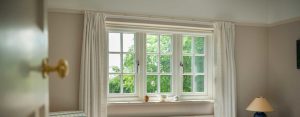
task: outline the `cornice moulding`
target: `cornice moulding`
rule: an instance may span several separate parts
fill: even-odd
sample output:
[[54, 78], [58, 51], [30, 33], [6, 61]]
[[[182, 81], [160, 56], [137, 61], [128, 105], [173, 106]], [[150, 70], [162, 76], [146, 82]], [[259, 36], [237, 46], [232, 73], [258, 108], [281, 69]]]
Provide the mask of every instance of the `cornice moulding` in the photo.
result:
[[53, 8], [49, 8], [48, 11], [50, 13], [58, 13], [77, 14], [84, 14], [84, 10], [98, 12], [102, 12], [110, 16], [115, 17], [122, 16], [120, 17], [143, 18], [147, 18], [159, 20], [163, 20], [182, 21], [180, 22], [185, 21], [191, 23], [197, 23], [208, 24], [212, 25], [214, 22], [223, 21], [233, 22], [237, 25], [243, 26], [247, 26], [266, 27], [272, 27], [277, 26], [279, 25], [293, 22], [298, 21], [300, 20], [300, 17], [297, 17], [283, 20], [274, 22], [272, 23], [252, 22], [250, 21], [239, 21], [235, 20], [229, 21], [231, 20], [213, 19], [204, 19], [196, 18], [178, 17], [159, 16], [157, 15], [148, 15], [129, 13], [116, 12], [104, 11], [100, 11], [85, 9], [86, 10], [72, 9], [67, 9]]

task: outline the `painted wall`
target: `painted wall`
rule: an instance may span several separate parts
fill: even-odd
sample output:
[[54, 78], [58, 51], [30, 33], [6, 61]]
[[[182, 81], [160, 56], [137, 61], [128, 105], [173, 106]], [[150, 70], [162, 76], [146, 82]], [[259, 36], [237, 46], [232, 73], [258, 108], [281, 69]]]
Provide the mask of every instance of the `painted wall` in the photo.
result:
[[263, 27], [238, 26], [236, 28], [236, 51], [235, 49], [236, 56], [237, 78], [237, 93], [238, 99], [237, 97], [238, 107], [238, 117], [250, 117], [254, 114], [245, 110], [246, 108], [253, 99], [258, 96], [266, 96], [267, 90], [266, 83], [267, 85], [267, 57], [268, 59], [267, 52], [267, 28]]
[[268, 96], [271, 102], [275, 108], [275, 112], [272, 113], [272, 117], [300, 117], [300, 95], [299, 91], [300, 87], [299, 82], [300, 84], [300, 70], [296, 70], [296, 40], [300, 38], [300, 20], [295, 22], [289, 23], [276, 26], [269, 28], [269, 47], [268, 51], [269, 55], [268, 62], [268, 85], [267, 83], [268, 89]]
[[214, 105], [213, 103], [205, 102], [184, 102], [178, 103], [166, 102], [164, 103], [148, 103], [144, 104], [140, 103], [130, 104], [126, 103], [116, 104], [109, 104], [108, 107], [108, 113], [109, 117], [159, 117], [184, 116], [191, 116], [206, 115], [205, 117], [208, 115], [212, 115], [207, 117], [212, 117], [213, 115], [214, 109]]
[[56, 65], [56, 63], [61, 57], [69, 61], [70, 70], [69, 72], [70, 74], [65, 79], [61, 79], [55, 74], [51, 74], [49, 83], [50, 87], [49, 89], [50, 97], [50, 111], [61, 111], [74, 110], [78, 110], [79, 84], [80, 63], [83, 26], [83, 16], [78, 14], [79, 15], [73, 14], [56, 14], [50, 13], [48, 17], [49, 29], [49, 60], [52, 65]]
[[68, 9], [91, 10], [100, 10], [127, 13], [133, 13], [147, 15], [154, 15], [165, 16], [197, 18], [206, 19], [230, 20], [239, 22], [256, 23], [266, 23], [267, 19], [267, 13], [266, 8], [267, 4], [267, 0], [48, 0], [48, 7], [53, 9], [54, 8]]
[[[49, 59], [56, 62], [58, 58], [63, 57], [69, 60], [71, 68], [68, 78], [61, 80], [54, 75], [50, 78], [50, 110], [55, 111], [74, 110], [78, 109], [78, 86], [80, 63], [80, 57], [82, 37], [83, 15], [58, 13], [49, 13]], [[267, 28], [263, 27], [237, 26], [236, 29], [236, 54], [237, 76], [238, 105], [238, 117], [242, 117], [251, 116], [251, 113], [245, 111], [245, 109], [252, 99], [257, 96], [265, 96], [266, 94], [267, 63]], [[203, 104], [195, 105], [207, 111], [208, 112], [212, 113], [212, 104], [205, 104], [207, 108], [203, 108]], [[124, 108], [124, 106], [111, 106], [108, 108], [119, 108]], [[118, 113], [108, 112], [112, 115], [118, 116]], [[177, 108], [188, 107], [183, 104]], [[134, 112], [129, 110], [128, 114]], [[168, 105], [164, 106], [168, 108]], [[141, 106], [135, 106], [136, 108]]]

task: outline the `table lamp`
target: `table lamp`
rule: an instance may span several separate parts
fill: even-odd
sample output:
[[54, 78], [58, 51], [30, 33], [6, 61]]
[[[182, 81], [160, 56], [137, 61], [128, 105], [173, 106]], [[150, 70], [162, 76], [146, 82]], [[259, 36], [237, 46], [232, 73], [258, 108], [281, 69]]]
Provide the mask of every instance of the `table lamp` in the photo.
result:
[[254, 99], [247, 108], [246, 110], [250, 111], [254, 111], [255, 112], [254, 117], [267, 117], [265, 113], [263, 112], [272, 112], [273, 110], [272, 106], [269, 103], [264, 97], [258, 97]]

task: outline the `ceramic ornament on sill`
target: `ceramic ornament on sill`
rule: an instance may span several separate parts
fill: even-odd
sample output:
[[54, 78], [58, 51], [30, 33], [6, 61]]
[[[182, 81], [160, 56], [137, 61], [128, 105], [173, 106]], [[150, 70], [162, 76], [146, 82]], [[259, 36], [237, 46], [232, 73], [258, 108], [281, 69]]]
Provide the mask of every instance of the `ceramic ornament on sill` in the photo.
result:
[[149, 101], [149, 96], [145, 95], [144, 97], [144, 101], [147, 102]]
[[179, 96], [175, 95], [177, 96], [174, 96], [174, 101], [179, 101]]
[[160, 102], [165, 102], [167, 98], [167, 95], [160, 95]]

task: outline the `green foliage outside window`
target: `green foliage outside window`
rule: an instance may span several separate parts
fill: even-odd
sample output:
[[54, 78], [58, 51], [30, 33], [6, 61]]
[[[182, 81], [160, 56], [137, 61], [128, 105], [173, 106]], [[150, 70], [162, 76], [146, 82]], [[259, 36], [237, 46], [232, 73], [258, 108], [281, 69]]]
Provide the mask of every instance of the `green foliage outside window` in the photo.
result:
[[157, 93], [157, 86], [158, 82], [157, 79], [158, 79], [156, 75], [147, 75], [147, 92], [150, 93]]
[[160, 85], [160, 92], [164, 93], [167, 92], [171, 92], [171, 76], [169, 75], [161, 75], [160, 80], [161, 80]]
[[[171, 73], [171, 62], [172, 62], [170, 54], [172, 48], [171, 45], [171, 35], [160, 35], [160, 41], [157, 35], [147, 35], [146, 48], [146, 52], [149, 53], [146, 57], [146, 72], [151, 73]], [[123, 54], [123, 69], [122, 67], [123, 72], [123, 76], [117, 75], [110, 75], [109, 80], [109, 93], [121, 93], [121, 78], [123, 81], [123, 93], [134, 93], [135, 89], [135, 76], [131, 74], [127, 75], [126, 73], [134, 72], [135, 65], [135, 61], [134, 46], [129, 48], [128, 54]], [[147, 79], [146, 83], [148, 88], [146, 89], [148, 93], [157, 93], [158, 91], [157, 87], [160, 86], [160, 92], [164, 93], [165, 92], [171, 92], [171, 87], [172, 79], [171, 75], [160, 75], [160, 84], [158, 84], [158, 75], [147, 75]], [[193, 46], [192, 36], [184, 36], [183, 41], [183, 53], [191, 54], [193, 50], [195, 54], [204, 54], [204, 37], [195, 37]], [[200, 56], [195, 57], [195, 63], [192, 63], [192, 56], [184, 55], [183, 57], [184, 73], [192, 73], [192, 64], [195, 64], [196, 73], [204, 73], [204, 57]], [[192, 84], [193, 80], [192, 75], [183, 75], [183, 92], [193, 92]], [[196, 92], [204, 92], [204, 76], [195, 76]], [[120, 73], [121, 69], [116, 66], [113, 66], [112, 69], [114, 73]], [[158, 48], [160, 48], [161, 56], [157, 56]], [[160, 63], [160, 69], [157, 68]], [[158, 58], [160, 62], [158, 63]]]
[[[147, 35], [146, 42], [146, 47], [147, 57], [146, 61], [147, 65], [146, 64], [147, 69], [147, 73], [157, 74], [160, 73], [167, 74], [171, 74], [171, 47], [172, 39], [171, 35], [158, 35], [161, 36], [155, 35]], [[171, 92], [171, 75], [147, 75], [147, 93], [156, 93], [160, 92], [163, 93], [167, 93]], [[159, 85], [160, 89], [157, 89]], [[159, 65], [159, 70], [158, 68]]]
[[120, 93], [120, 77], [116, 75], [110, 75], [109, 80], [109, 92], [112, 93]]
[[192, 92], [192, 76], [190, 75], [183, 75], [183, 92]]

